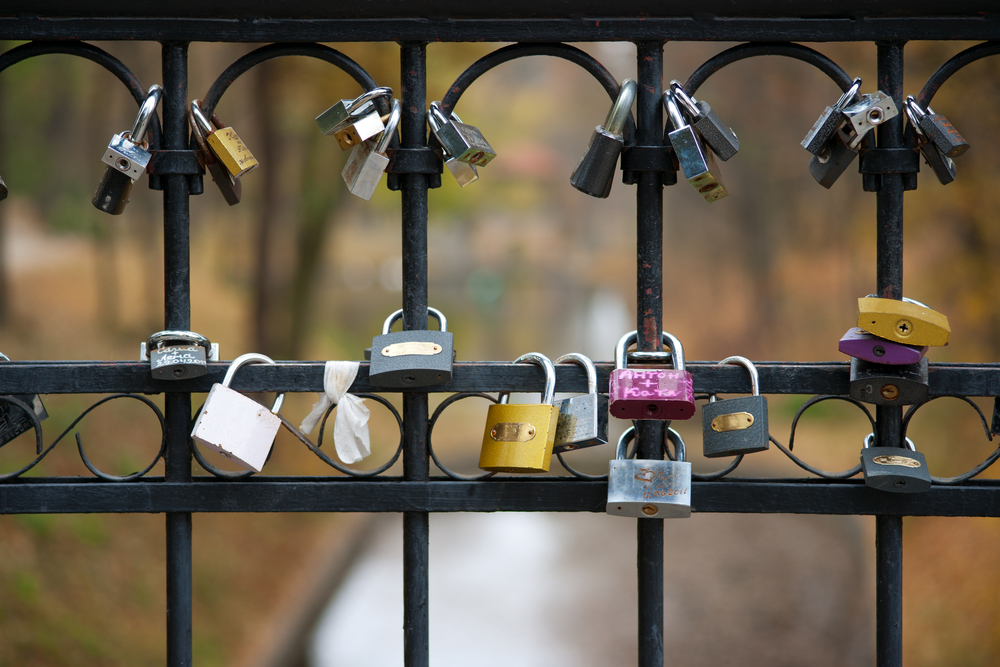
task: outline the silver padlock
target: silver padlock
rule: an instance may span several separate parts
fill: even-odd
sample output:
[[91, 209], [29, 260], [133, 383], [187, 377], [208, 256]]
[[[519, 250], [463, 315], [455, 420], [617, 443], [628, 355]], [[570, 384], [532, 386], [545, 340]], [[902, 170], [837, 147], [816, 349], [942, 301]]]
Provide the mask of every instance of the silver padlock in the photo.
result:
[[[22, 408], [12, 402], [0, 401], [0, 447], [8, 443], [18, 436], [33, 428], [34, 422], [29, 414]], [[10, 395], [28, 406], [39, 422], [44, 421], [49, 416], [38, 394], [24, 394], [22, 395]], [[0, 359], [8, 363], [11, 358], [0, 352]]]
[[663, 92], [663, 101], [674, 129], [668, 135], [680, 167], [688, 181], [706, 201], [711, 203], [728, 195], [712, 153], [705, 148], [696, 130], [684, 120], [671, 90]]
[[834, 138], [834, 134], [841, 128], [846, 121], [843, 115], [843, 109], [857, 97], [862, 82], [862, 78], [855, 78], [848, 90], [844, 93], [834, 105], [826, 107], [824, 111], [802, 141], [801, 145], [811, 153], [818, 156], [824, 153], [829, 142]]
[[213, 385], [191, 433], [191, 437], [198, 443], [232, 460], [245, 469], [260, 472], [267, 459], [281, 422], [278, 416], [284, 399], [284, 393], [278, 396], [270, 410], [252, 399], [229, 388], [236, 371], [242, 366], [249, 363], [275, 363], [268, 357], [254, 352], [240, 356], [232, 362], [221, 384], [217, 383]]
[[[469, 163], [460, 161], [449, 153], [442, 146], [442, 151], [445, 165], [449, 170], [462, 188], [480, 179], [476, 167]], [[440, 124], [433, 113], [427, 114], [428, 123], [432, 132], [435, 133], [440, 129]], [[451, 117], [454, 121], [461, 122], [461, 120], [456, 113], [452, 112]]]
[[884, 122], [897, 116], [899, 112], [891, 97], [879, 90], [874, 93], [861, 95], [861, 100], [844, 108], [843, 114], [853, 130], [854, 135], [848, 145], [853, 149], [858, 148], [862, 139], [872, 130]]
[[[323, 135], [339, 132], [353, 126], [360, 135], [366, 135], [360, 142], [376, 135], [384, 129], [380, 116], [375, 108], [373, 101], [380, 97], [391, 97], [393, 93], [392, 89], [387, 87], [378, 87], [364, 93], [352, 100], [345, 99], [341, 100], [320, 114], [315, 119]], [[348, 144], [344, 149], [349, 148], [352, 144]], [[362, 127], [356, 127], [360, 123]]]
[[955, 180], [957, 173], [957, 168], [953, 160], [944, 153], [935, 142], [932, 142], [925, 132], [922, 121], [926, 116], [911, 95], [904, 102], [904, 110], [913, 128], [918, 148], [926, 163], [931, 169], [941, 184], [946, 185]]
[[476, 126], [455, 121], [447, 117], [440, 108], [440, 102], [435, 101], [430, 104], [429, 114], [434, 115], [438, 127], [436, 131], [433, 124], [431, 128], [438, 141], [446, 152], [461, 162], [465, 162], [478, 167], [484, 167], [497, 155]]
[[675, 444], [676, 461], [631, 459], [626, 456], [627, 445], [635, 436], [635, 427], [630, 427], [619, 439], [615, 458], [609, 462], [608, 489], [606, 511], [609, 515], [642, 518], [688, 518], [691, 513], [691, 464], [683, 461], [686, 453], [683, 441], [677, 431], [667, 428], [667, 436]]
[[389, 158], [386, 154], [391, 140], [395, 134], [401, 115], [399, 100], [393, 99], [390, 116], [383, 132], [377, 143], [372, 139], [356, 144], [342, 172], [342, 176], [351, 193], [367, 201], [371, 199], [389, 162]]
[[164, 380], [184, 380], [202, 376], [207, 373], [206, 361], [218, 361], [219, 348], [218, 344], [213, 344], [203, 335], [191, 331], [165, 330], [154, 334], [140, 346], [140, 360], [149, 360], [152, 378]]
[[610, 194], [619, 157], [624, 147], [623, 133], [637, 92], [637, 83], [632, 79], [625, 79], [621, 84], [618, 95], [603, 124], [596, 126], [589, 143], [587, 151], [576, 166], [570, 180], [572, 186], [585, 194], [600, 198], [607, 198]]
[[708, 146], [722, 161], [726, 161], [735, 155], [739, 149], [739, 140], [734, 131], [718, 117], [709, 104], [695, 99], [687, 94], [679, 81], [674, 80], [669, 84], [676, 100], [688, 113], [692, 124]]
[[121, 214], [129, 200], [131, 189], [134, 183], [144, 172], [151, 158], [151, 154], [146, 148], [145, 135], [151, 118], [162, 95], [162, 88], [154, 83], [150, 88], [140, 108], [131, 131], [114, 135], [101, 160], [107, 165], [100, 184], [92, 199], [92, 204], [100, 210], [113, 215]]
[[588, 393], [554, 402], [559, 412], [553, 452], [558, 453], [608, 443], [608, 396], [597, 392], [597, 373], [593, 363], [588, 357], [577, 353], [569, 353], [558, 358], [555, 364], [572, 363], [583, 366], [587, 372]]

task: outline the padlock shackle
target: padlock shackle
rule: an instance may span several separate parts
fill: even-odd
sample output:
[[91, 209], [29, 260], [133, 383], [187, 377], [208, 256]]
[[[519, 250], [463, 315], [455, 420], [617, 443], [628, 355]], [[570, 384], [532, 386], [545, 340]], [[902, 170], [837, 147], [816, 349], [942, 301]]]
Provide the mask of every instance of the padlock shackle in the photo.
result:
[[754, 364], [749, 359], [737, 355], [728, 357], [719, 362], [715, 367], [718, 368], [728, 364], [732, 364], [744, 366], [749, 371], [751, 379], [751, 391], [754, 396], [759, 396], [759, 374]]
[[396, 132], [401, 116], [401, 107], [398, 99], [393, 99], [390, 115], [384, 130], [375, 147], [375, 153], [384, 154], [387, 150], [392, 139]]
[[132, 129], [129, 134], [129, 140], [136, 145], [142, 142], [147, 130], [150, 121], [161, 98], [163, 90], [161, 86], [157, 84], [151, 85], [143, 102], [140, 107], [139, 111]]
[[637, 84], [635, 80], [628, 78], [622, 81], [618, 95], [615, 102], [610, 109], [603, 126], [607, 132], [621, 138], [637, 93]]
[[669, 455], [666, 451], [666, 442], [669, 440], [674, 446], [674, 456], [673, 460], [677, 462], [686, 462], [686, 446], [679, 432], [670, 427], [668, 427], [665, 434], [665, 439], [664, 443], [665, 455]]
[[[382, 335], [387, 335], [390, 331], [393, 323], [398, 320], [403, 319], [403, 310], [399, 309], [391, 314], [384, 322], [382, 331]], [[439, 329], [443, 332], [447, 332], [447, 320], [441, 311], [435, 308], [427, 306], [428, 315], [434, 317], [439, 323]]]
[[[873, 432], [865, 437], [863, 445], [865, 449], [869, 448], [873, 444], [875, 436]], [[907, 448], [914, 452], [916, 452], [915, 446], [912, 440], [908, 437], [904, 437], [905, 445], [906, 443]]]
[[353, 112], [364, 106], [368, 102], [380, 97], [391, 97], [393, 94], [393, 89], [389, 87], [377, 87], [371, 90], [366, 91], [353, 100], [347, 107], [346, 110], [349, 115], [353, 115]]
[[[906, 297], [902, 297], [900, 300], [904, 302], [928, 309], [929, 310], [934, 310], [927, 305], [921, 302], [911, 298]], [[883, 299], [878, 294], [870, 294], [863, 298], [872, 298]], [[888, 301], [895, 301], [895, 299], [884, 299]]]
[[[664, 330], [661, 334], [661, 343], [666, 343], [671, 352], [642, 352], [643, 355], [660, 355], [671, 358], [674, 370], [685, 370], [683, 346], [677, 338]], [[627, 369], [627, 351], [629, 346], [638, 340], [637, 330], [633, 330], [622, 337], [618, 342], [615, 349], [616, 369]]]
[[[556, 373], [555, 368], [551, 360], [546, 356], [540, 353], [535, 352], [531, 352], [520, 356], [512, 363], [530, 363], [541, 366], [545, 373], [546, 380], [542, 398], [542, 404], [553, 405], [554, 401], [556, 378]], [[497, 399], [500, 404], [507, 404], [509, 398], [510, 392], [502, 392]]]
[[623, 432], [619, 438], [616, 448], [616, 460], [625, 460], [627, 457], [627, 447], [630, 442], [635, 439], [635, 427], [631, 426]]
[[208, 338], [195, 332], [179, 330], [165, 330], [151, 335], [146, 343], [149, 350], [157, 349], [162, 344], [170, 342], [180, 342], [203, 347], [207, 353], [211, 354], [211, 344]]
[[856, 77], [848, 89], [838, 100], [834, 107], [836, 110], [842, 110], [858, 95], [862, 81], [861, 77]]
[[587, 374], [588, 394], [597, 394], [597, 375], [596, 368], [591, 360], [584, 355], [577, 353], [569, 353], [563, 355], [555, 360], [556, 364], [570, 363], [583, 366]]
[[5, 354], [1, 352], [0, 353], [0, 360], [7, 361], [11, 361], [11, 359]]
[[675, 130], [679, 130], [688, 125], [685, 121], [670, 90], [665, 90], [662, 96], [662, 101], [664, 106], [668, 113], [669, 119]]
[[[440, 108], [440, 101], [432, 101], [429, 107], [429, 112], [427, 116], [429, 126], [436, 139], [441, 143], [438, 134], [445, 124], [449, 122]], [[453, 110], [449, 117], [454, 121], [462, 123], [460, 118]], [[452, 157], [444, 147], [442, 143], [441, 149], [447, 156]]]
[[[271, 358], [259, 353], [248, 353], [238, 357], [232, 361], [222, 382], [222, 386], [229, 387], [236, 372], [243, 365], [254, 363], [261, 363], [276, 364]], [[284, 392], [277, 396], [273, 405], [270, 411], [276, 414], [279, 413], [284, 401]]]
[[200, 106], [200, 100], [195, 99], [191, 101], [190, 109], [196, 123], [201, 131], [202, 135], [206, 137], [213, 132], [212, 126], [208, 119], [204, 114]]
[[670, 89], [676, 101], [688, 111], [692, 118], [696, 118], [702, 115], [700, 110], [697, 105], [697, 100], [690, 96], [684, 91], [682, 83], [673, 79], [670, 83]]
[[[904, 110], [916, 134], [926, 139], [927, 136], [920, 124], [920, 120], [928, 113], [921, 108], [912, 95], [909, 95], [904, 101]], [[928, 111], [932, 112], [928, 106]]]

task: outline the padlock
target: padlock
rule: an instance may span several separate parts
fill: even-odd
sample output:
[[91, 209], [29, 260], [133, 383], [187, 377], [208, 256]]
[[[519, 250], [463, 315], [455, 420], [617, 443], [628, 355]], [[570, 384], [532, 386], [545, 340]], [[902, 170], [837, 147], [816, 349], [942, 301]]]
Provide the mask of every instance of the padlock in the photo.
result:
[[399, 100], [393, 99], [390, 117], [378, 142], [370, 139], [357, 144], [351, 154], [342, 172], [342, 176], [351, 193], [367, 201], [371, 199], [389, 162], [386, 152], [398, 126], [401, 114]]
[[681, 169], [688, 181], [701, 195], [708, 202], [713, 202], [729, 194], [722, 183], [720, 173], [715, 163], [713, 153], [705, 149], [695, 129], [684, 120], [671, 91], [667, 90], [663, 94], [663, 103], [667, 110], [671, 123], [675, 129], [669, 132], [668, 136]]
[[849, 88], [832, 107], [828, 106], [814, 124], [800, 144], [813, 155], [821, 155], [825, 150], [828, 143], [833, 139], [836, 132], [846, 121], [842, 112], [845, 107], [854, 100], [858, 94], [862, 82], [862, 78], [855, 78], [852, 84]]
[[128, 202], [133, 184], [144, 172], [151, 158], [151, 154], [147, 149], [147, 144], [144, 137], [150, 120], [162, 95], [162, 88], [154, 83], [150, 88], [140, 108], [131, 131], [114, 135], [102, 158], [106, 166], [101, 182], [92, 199], [92, 204], [100, 210], [113, 215], [122, 214]]
[[843, 109], [843, 115], [853, 130], [853, 135], [849, 145], [852, 149], [858, 148], [862, 139], [872, 130], [886, 121], [896, 117], [899, 112], [891, 97], [880, 91], [875, 93], [862, 95], [861, 100], [849, 105]]
[[662, 331], [662, 341], [670, 347], [670, 352], [652, 352], [644, 353], [647, 359], [672, 359], [673, 369], [655, 368], [627, 368], [627, 347], [637, 341], [637, 331], [632, 331], [621, 338], [616, 345], [616, 369], [612, 371], [610, 379], [609, 399], [611, 415], [621, 419], [658, 420], [690, 419], [695, 411], [695, 404], [692, 375], [685, 370], [683, 348], [679, 340], [671, 334]]
[[941, 184], [946, 185], [954, 181], [957, 175], [957, 168], [953, 160], [945, 154], [935, 143], [930, 140], [922, 126], [921, 120], [927, 117], [919, 107], [910, 95], [904, 102], [904, 109], [910, 121], [918, 148], [926, 163], [931, 169]]
[[175, 380], [189, 379], [202, 376], [207, 373], [206, 361], [218, 361], [219, 346], [210, 342], [205, 336], [190, 331], [166, 330], [154, 334], [140, 346], [140, 360], [150, 361], [151, 374], [154, 379]]
[[827, 143], [821, 153], [812, 157], [808, 165], [810, 173], [819, 184], [828, 189], [832, 186], [847, 169], [859, 153], [859, 149], [850, 147], [851, 138], [842, 127], [835, 131], [833, 136]]
[[509, 393], [502, 393], [498, 403], [489, 405], [479, 463], [479, 469], [494, 472], [525, 473], [547, 472], [550, 466], [558, 417], [558, 408], [553, 404], [556, 379], [554, 366], [547, 357], [539, 353], [528, 353], [516, 359], [514, 363], [531, 363], [541, 366], [545, 373], [546, 381], [541, 404], [525, 405], [508, 405]]
[[635, 437], [635, 427], [630, 427], [619, 439], [616, 451], [616, 458], [609, 462], [608, 489], [606, 513], [615, 516], [661, 519], [666, 518], [688, 518], [691, 513], [691, 464], [685, 461], [685, 447], [679, 434], [671, 428], [667, 428], [667, 437], [674, 442], [677, 460], [631, 459], [627, 456], [627, 443]]
[[[377, 87], [371, 90], [366, 91], [353, 100], [343, 99], [338, 102], [316, 117], [315, 120], [323, 135], [334, 134], [338, 139], [338, 143], [344, 151], [354, 143], [343, 143], [347, 138], [352, 142], [360, 143], [360, 139], [353, 138], [365, 135], [365, 140], [376, 135], [384, 129], [381, 119], [374, 105], [374, 100], [381, 97], [391, 98], [393, 91], [391, 87]], [[355, 130], [355, 135], [338, 135], [358, 123], [362, 126]]]
[[[34, 422], [24, 409], [13, 403], [5, 401], [0, 401], [0, 447], [8, 443], [18, 436], [34, 427]], [[39, 422], [44, 421], [49, 416], [38, 394], [23, 394], [21, 395], [9, 395], [29, 406]], [[0, 352], [0, 360], [9, 362], [10, 358], [6, 355]]]
[[950, 337], [950, 326], [946, 316], [917, 301], [905, 297], [901, 300], [880, 298], [870, 295], [858, 300], [858, 317], [857, 326], [871, 334], [893, 341], [916, 346], [946, 346]]
[[[208, 128], [205, 132], [206, 142], [210, 150], [234, 178], [240, 178], [254, 169], [258, 166], [258, 162], [234, 130], [230, 127], [226, 127], [216, 113], [212, 113], [211, 120], [216, 129]], [[200, 108], [201, 100], [194, 100]]]
[[604, 444], [608, 443], [608, 397], [597, 392], [597, 373], [592, 361], [582, 354], [570, 353], [557, 358], [556, 364], [573, 363], [583, 366], [587, 372], [588, 394], [560, 400], [555, 403], [558, 410], [558, 421], [556, 429], [553, 452], [558, 453], [570, 451], [581, 448]]
[[909, 438], [905, 438], [907, 448], [895, 447], [871, 447], [875, 434], [870, 434], [865, 438], [860, 460], [865, 483], [869, 487], [883, 491], [898, 493], [919, 493], [928, 491], [931, 487], [932, 482], [924, 455], [916, 451], [914, 444]]
[[759, 377], [756, 369], [752, 362], [741, 356], [731, 356], [719, 362], [715, 368], [731, 363], [735, 363], [746, 367], [750, 374], [752, 396], [717, 401], [715, 394], [710, 397], [711, 402], [703, 406], [703, 440], [704, 456], [710, 458], [748, 454], [767, 450], [769, 446], [768, 414], [766, 397], [759, 395]]
[[902, 344], [887, 340], [866, 332], [858, 327], [853, 327], [847, 331], [840, 340], [838, 348], [841, 353], [873, 363], [892, 365], [906, 365], [918, 363], [928, 350], [927, 346], [920, 347]]
[[926, 111], [919, 106], [912, 95], [907, 97], [904, 103], [909, 116], [915, 127], [937, 147], [939, 151], [949, 158], [959, 157], [969, 149], [969, 144], [944, 115], [935, 113], [929, 106]]
[[850, 396], [856, 400], [877, 405], [888, 406], [910, 405], [926, 402], [929, 397], [928, 362], [926, 358], [921, 359], [918, 363], [909, 365], [896, 365], [874, 364], [852, 356], [850, 374]]
[[207, 170], [219, 189], [228, 205], [232, 206], [240, 202], [242, 191], [240, 179], [234, 177], [220, 162], [213, 151], [209, 147], [206, 140], [206, 133], [211, 132], [212, 127], [209, 121], [204, 115], [197, 100], [193, 100], [188, 111], [188, 119], [192, 134], [200, 148], [199, 161]]
[[455, 121], [446, 117], [440, 107], [440, 102], [435, 101], [431, 103], [429, 113], [435, 116], [437, 131], [431, 126], [434, 135], [445, 151], [458, 160], [479, 167], [484, 167], [497, 155], [478, 129], [474, 126]]
[[453, 333], [447, 331], [447, 319], [438, 309], [427, 307], [428, 314], [436, 318], [440, 326], [440, 331], [424, 330], [405, 330], [397, 332], [390, 332], [393, 323], [402, 317], [402, 310], [397, 310], [386, 319], [380, 336], [375, 336], [372, 341], [372, 355], [369, 370], [369, 381], [373, 386], [391, 388], [410, 388], [441, 384], [451, 380], [454, 355]]
[[231, 363], [222, 383], [214, 383], [190, 435], [196, 442], [230, 459], [246, 469], [260, 472], [267, 459], [281, 422], [278, 416], [284, 399], [284, 394], [279, 394], [270, 410], [261, 404], [229, 387], [236, 372], [241, 366], [250, 363], [275, 363], [272, 359], [261, 354], [249, 353], [240, 356]]
[[739, 149], [739, 140], [732, 128], [724, 123], [706, 102], [697, 100], [687, 94], [679, 81], [674, 80], [669, 84], [675, 99], [688, 114], [692, 125], [706, 144], [722, 161], [726, 161], [735, 155]]
[[624, 147], [623, 131], [636, 95], [637, 83], [631, 79], [625, 79], [621, 84], [618, 95], [603, 124], [596, 127], [584, 156], [580, 159], [571, 176], [571, 185], [578, 190], [594, 197], [607, 198], [611, 190], [618, 159]]
[[[470, 184], [478, 180], [479, 176], [476, 167], [471, 164], [460, 161], [442, 148], [445, 166], [447, 167], [461, 187], [465, 187]], [[436, 133], [440, 126], [434, 114], [427, 114], [428, 123], [433, 133]], [[451, 117], [454, 121], [461, 122], [461, 120], [456, 113], [452, 112]]]

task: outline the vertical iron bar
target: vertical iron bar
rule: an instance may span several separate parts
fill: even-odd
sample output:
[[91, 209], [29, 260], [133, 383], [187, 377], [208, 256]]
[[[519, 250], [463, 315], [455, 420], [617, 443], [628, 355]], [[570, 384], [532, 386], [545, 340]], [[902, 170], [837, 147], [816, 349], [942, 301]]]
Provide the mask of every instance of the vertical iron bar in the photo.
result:
[[[164, 249], [165, 329], [190, 330], [189, 204], [188, 179], [183, 175], [162, 176], [164, 203]], [[189, 667], [192, 662], [192, 515], [188, 513], [168, 513], [166, 517], [167, 579], [167, 664], [171, 667]], [[163, 138], [164, 147], [169, 150], [183, 150], [188, 146], [188, 132], [185, 112], [187, 101], [187, 42], [168, 42], [162, 44], [162, 69], [164, 94], [162, 100]], [[166, 439], [165, 476], [167, 482], [187, 482], [191, 480], [191, 455], [188, 436], [191, 407], [190, 394], [167, 392], [165, 398]]]
[[[899, 667], [902, 663], [902, 516], [876, 516], [876, 664], [880, 667]], [[877, 292], [881, 298], [902, 299], [903, 252], [903, 176], [899, 174], [881, 174], [877, 191]], [[902, 109], [904, 59], [902, 42], [877, 43], [877, 66], [878, 88], [892, 97], [898, 108]], [[901, 446], [902, 407], [877, 406], [876, 412], [879, 446]], [[877, 127], [877, 143], [879, 148], [898, 148], [903, 146], [903, 114]]]
[[[661, 174], [654, 172], [638, 172], [637, 189], [637, 322], [639, 350], [660, 350], [662, 325], [662, 284], [663, 195]], [[638, 641], [638, 666], [643, 667], [663, 667], [663, 568], [663, 519], [637, 519]], [[641, 145], [661, 145], [663, 137], [663, 108], [661, 103], [664, 41], [637, 43], [637, 66], [638, 88], [636, 103], [636, 144]], [[638, 458], [662, 460], [663, 422], [645, 420], [637, 422]]]
[[[427, 220], [428, 216], [427, 177], [423, 174], [405, 174], [401, 176], [402, 214], [403, 319], [406, 330], [426, 329], [428, 296], [427, 281]], [[427, 667], [429, 663], [428, 555], [429, 515], [425, 512], [404, 512], [403, 520], [404, 576], [404, 666], [409, 667]], [[426, 146], [426, 45], [422, 43], [403, 43], [401, 47], [401, 148], [420, 148]], [[403, 397], [404, 441], [404, 477], [409, 481], [427, 481], [429, 477], [429, 462], [427, 444], [428, 394], [405, 392]]]

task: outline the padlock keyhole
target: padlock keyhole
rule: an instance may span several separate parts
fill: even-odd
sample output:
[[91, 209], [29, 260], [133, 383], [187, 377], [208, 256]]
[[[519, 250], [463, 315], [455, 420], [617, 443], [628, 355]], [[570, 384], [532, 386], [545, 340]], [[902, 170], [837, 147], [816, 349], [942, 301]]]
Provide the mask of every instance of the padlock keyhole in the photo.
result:
[[407, 384], [413, 384], [416, 380], [416, 376], [411, 373], [402, 376], [402, 381]]
[[906, 485], [906, 481], [902, 479], [901, 479], [894, 482], [894, 486], [898, 488], [902, 488]]
[[873, 352], [876, 357], [881, 357], [885, 355], [885, 349], [882, 345], [878, 345], [873, 348]]
[[175, 378], [181, 378], [185, 373], [184, 369], [182, 368], [175, 368], [172, 372]]
[[654, 403], [647, 403], [643, 408], [643, 414], [647, 416], [654, 416], [660, 413], [660, 406]]

